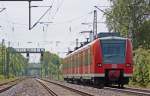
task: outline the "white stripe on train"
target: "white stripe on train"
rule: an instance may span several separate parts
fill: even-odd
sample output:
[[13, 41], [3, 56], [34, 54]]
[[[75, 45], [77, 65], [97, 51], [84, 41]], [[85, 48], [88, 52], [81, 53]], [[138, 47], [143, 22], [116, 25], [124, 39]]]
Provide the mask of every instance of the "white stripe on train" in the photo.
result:
[[[67, 78], [73, 78], [73, 77], [77, 78], [84, 77], [104, 77], [106, 75], [104, 74], [66, 74], [68, 75], [64, 75], [64, 79], [65, 78], [69, 77]], [[124, 74], [124, 77], [131, 77], [133, 75], [131, 74]]]

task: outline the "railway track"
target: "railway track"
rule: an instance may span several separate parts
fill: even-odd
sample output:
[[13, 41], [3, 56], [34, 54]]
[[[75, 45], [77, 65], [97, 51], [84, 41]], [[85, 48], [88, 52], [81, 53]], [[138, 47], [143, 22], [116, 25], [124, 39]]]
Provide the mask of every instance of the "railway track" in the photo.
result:
[[20, 82], [20, 79], [17, 79], [3, 83], [0, 84], [0, 93], [1, 93], [7, 90], [16, 85], [19, 80]]
[[122, 89], [109, 87], [104, 87], [105, 90], [109, 90], [119, 92], [130, 94], [140, 96], [150, 96], [150, 90], [146, 90], [133, 88], [126, 88]]
[[68, 90], [75, 93], [80, 95], [83, 96], [94, 96], [90, 94], [89, 93], [78, 90], [64, 85], [56, 83], [57, 82], [53, 82], [48, 80], [40, 79], [36, 79], [49, 93], [53, 96], [59, 96], [57, 94], [48, 87], [46, 87], [48, 86], [41, 81], [44, 81], [50, 83], [51, 83], [58, 86]]
[[104, 90], [108, 90], [122, 93], [134, 95], [139, 96], [150, 96], [150, 90], [143, 89], [133, 88], [126, 87], [126, 88], [121, 89], [117, 87], [104, 87]]
[[[150, 90], [141, 89], [133, 88], [127, 88], [121, 89], [114, 87], [116, 88], [112, 87], [104, 87], [104, 90], [108, 91], [107, 90], [119, 93], [124, 93], [129, 95], [144, 96], [150, 96]], [[95, 96], [93, 95], [88, 93], [75, 89], [71, 87], [66, 86], [62, 84], [55, 82], [43, 79], [41, 80], [54, 84], [66, 89], [81, 95], [82, 96]], [[54, 96], [59, 96], [57, 95], [51, 95]]]
[[54, 91], [50, 89], [47, 85], [42, 82], [43, 81], [39, 79], [35, 79], [48, 91], [48, 94], [49, 92], [51, 96], [58, 96]]

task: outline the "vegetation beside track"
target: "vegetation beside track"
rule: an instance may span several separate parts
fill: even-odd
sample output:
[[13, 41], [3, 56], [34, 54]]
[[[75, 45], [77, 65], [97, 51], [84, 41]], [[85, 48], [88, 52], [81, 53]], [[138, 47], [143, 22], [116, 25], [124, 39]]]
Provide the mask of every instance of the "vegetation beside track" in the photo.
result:
[[[27, 72], [27, 66], [28, 60], [19, 53], [16, 53], [14, 49], [10, 47], [7, 47], [3, 45], [0, 45], [0, 81], [2, 82], [6, 80], [9, 80], [14, 79], [21, 76], [25, 76]], [[48, 52], [45, 52], [43, 57], [42, 68], [42, 76], [48, 76], [50, 78], [57, 79], [61, 79], [62, 77], [63, 76], [59, 74], [61, 73], [59, 68], [60, 68], [61, 59], [60, 59], [58, 55]]]
[[130, 83], [131, 87], [132, 85], [144, 87], [149, 87], [150, 81], [150, 50], [142, 49], [144, 48], [140, 48], [134, 51], [135, 56], [134, 57], [134, 71], [133, 76]]
[[10, 81], [12, 81], [17, 79], [19, 78], [9, 78], [7, 79], [3, 77], [4, 78], [0, 78], [0, 84], [6, 83]]
[[61, 79], [62, 79], [62, 76], [61, 73], [62, 75], [61, 71], [60, 66], [61, 68], [61, 59], [57, 54], [51, 53], [47, 51], [47, 52], [44, 53], [42, 67], [42, 75], [43, 77], [47, 77], [51, 79], [58, 79], [56, 80]]
[[26, 69], [27, 59], [23, 57], [20, 53], [16, 53], [14, 49], [11, 47], [7, 47], [1, 44], [0, 47], [0, 80], [5, 79], [18, 77], [24, 75], [26, 72], [25, 73]]

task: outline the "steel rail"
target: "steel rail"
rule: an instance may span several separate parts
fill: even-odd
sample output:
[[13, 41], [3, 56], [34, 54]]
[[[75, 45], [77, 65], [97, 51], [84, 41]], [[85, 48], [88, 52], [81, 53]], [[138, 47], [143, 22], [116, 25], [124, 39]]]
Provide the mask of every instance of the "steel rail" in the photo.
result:
[[78, 90], [64, 85], [63, 84], [59, 84], [55, 82], [49, 81], [50, 80], [41, 79], [41, 80], [54, 84], [66, 89], [81, 95], [84, 96], [95, 96], [89, 93]]
[[[7, 86], [5, 87], [0, 89], [0, 93], [4, 92], [5, 91], [6, 91], [11, 88], [17, 84], [17, 81], [19, 81], [19, 79], [17, 79], [3, 83], [0, 84], [0, 87], [7, 85], [9, 86]], [[14, 82], [16, 82], [14, 84], [10, 84], [10, 83]], [[9, 83], [10, 85], [8, 85]]]
[[7, 81], [9, 82], [0, 83], [0, 86], [2, 86], [10, 83], [13, 82], [17, 81], [19, 79], [14, 79], [16, 80]]
[[105, 90], [117, 91], [118, 92], [130, 94], [141, 96], [150, 96], [150, 90], [134, 89], [135, 88], [126, 88], [122, 89], [109, 87], [104, 87]]
[[37, 82], [39, 82], [48, 92], [49, 93], [53, 96], [59, 96], [57, 94], [48, 87], [42, 82], [37, 79], [36, 78]]
[[14, 83], [16, 84], [13, 84], [4, 88], [0, 89], [0, 93], [1, 93], [8, 90], [9, 89], [16, 85], [18, 83]]

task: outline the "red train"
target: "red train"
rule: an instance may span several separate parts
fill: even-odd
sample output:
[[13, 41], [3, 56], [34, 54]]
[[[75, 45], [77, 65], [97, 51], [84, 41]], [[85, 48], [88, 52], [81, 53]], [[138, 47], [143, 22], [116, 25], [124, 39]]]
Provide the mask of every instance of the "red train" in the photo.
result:
[[121, 87], [129, 82], [129, 78], [132, 76], [133, 70], [132, 50], [132, 44], [130, 39], [126, 38], [119, 37], [111, 34], [112, 33], [104, 33], [108, 35], [101, 36], [100, 34], [100, 37], [80, 48], [67, 55], [64, 59], [63, 70], [64, 80], [74, 82], [74, 81], [78, 82], [87, 83], [87, 82], [98, 85], [102, 87], [105, 84], [117, 84]]

